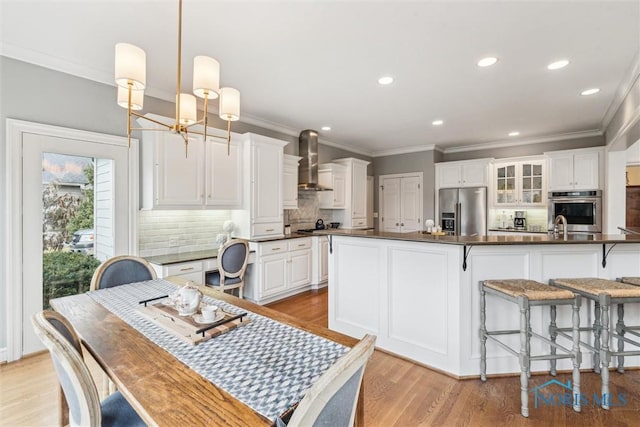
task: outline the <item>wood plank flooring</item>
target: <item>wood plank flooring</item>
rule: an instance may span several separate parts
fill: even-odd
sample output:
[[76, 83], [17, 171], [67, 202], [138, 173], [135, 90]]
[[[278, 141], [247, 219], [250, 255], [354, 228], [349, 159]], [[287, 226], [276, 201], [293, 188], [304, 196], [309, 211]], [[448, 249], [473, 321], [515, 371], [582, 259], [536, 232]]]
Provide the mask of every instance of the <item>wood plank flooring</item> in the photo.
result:
[[[530, 401], [530, 417], [526, 419], [520, 416], [519, 377], [491, 378], [485, 383], [475, 379], [461, 381], [377, 350], [366, 368], [364, 382], [365, 412], [365, 426], [636, 426], [640, 425], [640, 370], [627, 371], [623, 376], [612, 370], [610, 377], [612, 394], [624, 394], [627, 401], [625, 406], [614, 407], [607, 412], [590, 403], [579, 414], [564, 406], [541, 406], [534, 409], [534, 401]], [[42, 353], [11, 364], [0, 365], [0, 426], [42, 426], [57, 425], [57, 382], [48, 353]], [[309, 291], [269, 306], [303, 320], [321, 325], [327, 326], [327, 291]], [[590, 396], [599, 392], [600, 376], [585, 372], [582, 376], [582, 390]], [[544, 383], [551, 377], [537, 374], [530, 381], [530, 388]], [[93, 363], [89, 362], [98, 384], [101, 385], [101, 376]], [[571, 378], [569, 374], [559, 374], [558, 380], [565, 382]]]

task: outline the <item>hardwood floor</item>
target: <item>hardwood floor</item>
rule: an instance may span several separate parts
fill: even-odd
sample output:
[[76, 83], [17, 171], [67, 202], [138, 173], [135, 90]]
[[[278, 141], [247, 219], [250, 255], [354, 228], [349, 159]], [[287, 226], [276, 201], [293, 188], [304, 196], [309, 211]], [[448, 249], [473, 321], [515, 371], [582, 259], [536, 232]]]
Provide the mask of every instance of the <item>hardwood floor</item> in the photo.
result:
[[[640, 424], [640, 370], [627, 371], [623, 376], [612, 370], [610, 377], [612, 394], [623, 394], [626, 406], [618, 406], [606, 411], [592, 404], [591, 395], [599, 393], [600, 375], [585, 372], [582, 376], [582, 390], [589, 398], [590, 402], [579, 414], [564, 406], [541, 406], [536, 409], [532, 398], [530, 402], [530, 418], [520, 417], [519, 377], [490, 378], [485, 384], [478, 379], [458, 380], [377, 350], [366, 368], [364, 380], [365, 412], [365, 426], [590, 426], [636, 426]], [[48, 352], [9, 364], [0, 365], [0, 426], [48, 426], [57, 424], [57, 383]], [[327, 291], [323, 290], [309, 292], [269, 305], [274, 309], [317, 324], [327, 326]], [[530, 379], [530, 389], [549, 380], [548, 375], [536, 375]], [[98, 384], [102, 380], [94, 363], [90, 362]], [[572, 378], [567, 374], [560, 374], [557, 379], [564, 382]]]

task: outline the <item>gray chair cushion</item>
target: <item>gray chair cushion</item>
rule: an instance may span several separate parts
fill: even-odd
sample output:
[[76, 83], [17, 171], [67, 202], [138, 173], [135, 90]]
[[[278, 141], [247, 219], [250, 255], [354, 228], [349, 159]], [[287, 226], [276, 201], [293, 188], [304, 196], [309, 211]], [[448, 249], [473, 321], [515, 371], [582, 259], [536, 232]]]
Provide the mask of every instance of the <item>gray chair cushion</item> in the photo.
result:
[[153, 279], [149, 271], [146, 266], [136, 261], [127, 259], [116, 262], [106, 268], [98, 285], [98, 289], [108, 288], [125, 284], [149, 280]]
[[352, 412], [358, 397], [358, 393], [362, 371], [365, 367], [362, 367], [352, 375], [349, 379], [331, 398], [322, 410], [315, 422], [313, 427], [320, 426], [334, 427], [337, 426], [348, 426], [350, 421]]
[[228, 273], [232, 274], [237, 273], [241, 269], [244, 264], [245, 258], [247, 255], [246, 251], [246, 247], [243, 243], [238, 243], [230, 246], [226, 249], [221, 260], [220, 261], [223, 269]]
[[[206, 284], [208, 285], [212, 285], [219, 286], [220, 284], [220, 274], [221, 273], [217, 272], [206, 273]], [[225, 281], [225, 285], [230, 285], [238, 283], [242, 281], [242, 279], [240, 278], [226, 278]]]
[[82, 355], [82, 350], [79, 342], [75, 338], [75, 334], [66, 327], [66, 325], [54, 318], [47, 318], [48, 322], [59, 332], [63, 335], [66, 340], [75, 348], [78, 353]]
[[144, 422], [122, 395], [121, 393], [117, 391], [106, 398], [101, 402], [101, 410], [102, 416], [101, 425], [104, 427], [112, 426], [117, 427], [119, 426], [126, 427], [147, 426]]

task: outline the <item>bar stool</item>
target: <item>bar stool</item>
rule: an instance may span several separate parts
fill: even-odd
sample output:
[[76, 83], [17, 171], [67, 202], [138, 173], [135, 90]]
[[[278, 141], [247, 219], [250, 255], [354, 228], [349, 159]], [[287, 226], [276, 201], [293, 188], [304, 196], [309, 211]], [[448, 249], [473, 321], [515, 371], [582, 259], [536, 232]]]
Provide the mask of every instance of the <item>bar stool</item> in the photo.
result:
[[[609, 376], [609, 364], [612, 356], [617, 356], [617, 371], [624, 374], [624, 356], [631, 356], [640, 355], [640, 349], [636, 351], [624, 351], [624, 342], [640, 347], [640, 342], [629, 339], [625, 334], [631, 334], [640, 338], [638, 331], [640, 327], [628, 326], [624, 324], [624, 303], [640, 303], [640, 287], [618, 281], [595, 278], [574, 278], [572, 279], [552, 279], [549, 283], [553, 286], [576, 293], [594, 302], [594, 322], [592, 327], [580, 328], [581, 331], [592, 331], [594, 335], [594, 342], [593, 346], [581, 340], [581, 345], [593, 351], [593, 361], [594, 371], [601, 374], [602, 386], [601, 392], [602, 396], [602, 409], [610, 409]], [[615, 332], [610, 332], [609, 313], [611, 304], [617, 304], [617, 320]], [[611, 351], [610, 342], [611, 338], [616, 338], [618, 343], [618, 351]]]
[[[580, 371], [581, 355], [579, 345], [579, 311], [581, 303], [581, 297], [569, 291], [561, 290], [535, 281], [522, 279], [512, 279], [510, 280], [486, 280], [480, 282], [481, 348], [481, 380], [486, 382], [486, 342], [488, 338], [510, 353], [519, 358], [521, 371], [520, 375], [521, 395], [521, 414], [525, 417], [529, 416], [528, 401], [528, 380], [530, 376], [531, 360], [548, 360], [553, 361], [551, 374], [555, 375], [555, 361], [559, 359], [573, 359], [573, 408], [576, 412], [580, 412]], [[548, 306], [552, 307], [554, 314], [556, 305], [571, 305], [573, 309], [572, 322], [573, 335], [572, 340], [572, 349], [570, 350], [543, 336], [532, 331], [530, 323], [530, 306]], [[494, 295], [511, 302], [518, 304], [520, 311], [520, 330], [499, 330], [487, 331], [486, 326], [486, 294]], [[550, 345], [553, 350], [552, 354], [531, 355], [530, 341], [531, 337], [537, 338]], [[495, 337], [497, 335], [509, 335], [520, 334], [520, 351], [513, 349]], [[555, 318], [552, 318], [550, 332], [555, 329]], [[564, 354], [556, 354], [557, 349], [561, 350]]]

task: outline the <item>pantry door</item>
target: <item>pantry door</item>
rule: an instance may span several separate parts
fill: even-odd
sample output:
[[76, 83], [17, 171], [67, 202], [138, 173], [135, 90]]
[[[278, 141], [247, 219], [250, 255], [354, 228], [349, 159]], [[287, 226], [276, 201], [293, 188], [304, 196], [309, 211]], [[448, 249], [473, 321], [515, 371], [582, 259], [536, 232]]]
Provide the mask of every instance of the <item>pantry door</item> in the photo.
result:
[[[48, 304], [43, 297], [43, 261], [44, 241], [50, 232], [45, 228], [44, 173], [47, 160], [55, 156], [71, 159], [83, 159], [94, 166], [93, 224], [94, 247], [88, 256], [96, 257], [95, 265], [109, 256], [136, 253], [136, 219], [138, 192], [138, 170], [137, 141], [129, 149], [125, 138], [33, 123], [9, 120], [7, 126], [10, 136], [10, 155], [14, 161], [10, 173], [12, 184], [9, 196], [11, 201], [9, 219], [11, 229], [9, 238], [7, 294], [12, 307], [7, 314], [7, 359], [10, 361], [43, 349], [31, 326], [30, 317]], [[70, 240], [60, 252], [68, 251]], [[56, 182], [63, 182], [68, 180], [60, 179]]]

